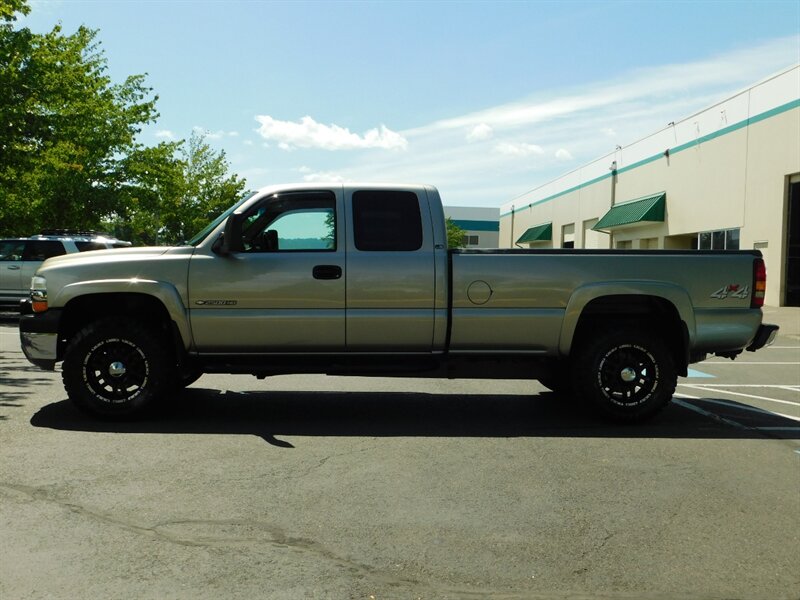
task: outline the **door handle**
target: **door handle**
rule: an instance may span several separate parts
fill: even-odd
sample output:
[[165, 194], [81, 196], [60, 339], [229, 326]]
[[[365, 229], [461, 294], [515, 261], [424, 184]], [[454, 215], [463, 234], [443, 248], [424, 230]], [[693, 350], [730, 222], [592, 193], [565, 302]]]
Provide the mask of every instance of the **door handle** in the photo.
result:
[[20, 270], [21, 267], [17, 265], [11, 265], [7, 267], [9, 268], [7, 269], [12, 270]]
[[342, 276], [342, 268], [336, 265], [318, 265], [313, 267], [312, 274], [315, 279], [331, 280], [340, 279]]

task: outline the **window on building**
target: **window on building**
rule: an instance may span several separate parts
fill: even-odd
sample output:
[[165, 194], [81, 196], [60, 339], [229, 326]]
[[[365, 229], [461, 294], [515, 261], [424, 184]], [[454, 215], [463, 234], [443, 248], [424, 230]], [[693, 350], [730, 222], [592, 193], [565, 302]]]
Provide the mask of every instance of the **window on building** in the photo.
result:
[[575, 248], [575, 227], [574, 223], [562, 226], [562, 248]]
[[478, 235], [466, 235], [462, 237], [462, 246], [478, 246], [480, 242]]
[[740, 247], [740, 229], [729, 229], [727, 230], [720, 230], [708, 232], [702, 232], [697, 235], [697, 249], [702, 250], [738, 250]]
[[415, 193], [410, 192], [377, 190], [369, 191], [358, 191], [353, 194], [353, 218], [355, 247], [361, 251], [418, 251], [422, 245], [422, 227], [419, 201]]
[[627, 240], [625, 241], [617, 241], [616, 244], [616, 248], [619, 249], [631, 249], [632, 247], [632, 242], [631, 240]]

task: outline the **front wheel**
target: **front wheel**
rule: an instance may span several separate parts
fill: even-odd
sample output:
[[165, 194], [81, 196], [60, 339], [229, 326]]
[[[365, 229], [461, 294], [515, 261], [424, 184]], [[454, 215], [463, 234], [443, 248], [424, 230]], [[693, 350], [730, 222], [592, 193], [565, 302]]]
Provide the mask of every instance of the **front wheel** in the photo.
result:
[[108, 418], [126, 418], [143, 413], [164, 391], [172, 371], [170, 358], [158, 332], [148, 326], [134, 324], [120, 318], [105, 318], [92, 323], [80, 331], [70, 342], [66, 350], [62, 371], [64, 386], [71, 401], [80, 409], [93, 415]]
[[572, 367], [574, 390], [576, 394], [588, 400], [606, 414], [618, 420], [630, 422], [646, 420], [665, 408], [674, 393], [677, 382], [677, 376], [673, 359], [667, 347], [661, 339], [649, 332], [631, 328], [602, 331], [591, 340], [584, 340], [584, 346], [577, 351]]

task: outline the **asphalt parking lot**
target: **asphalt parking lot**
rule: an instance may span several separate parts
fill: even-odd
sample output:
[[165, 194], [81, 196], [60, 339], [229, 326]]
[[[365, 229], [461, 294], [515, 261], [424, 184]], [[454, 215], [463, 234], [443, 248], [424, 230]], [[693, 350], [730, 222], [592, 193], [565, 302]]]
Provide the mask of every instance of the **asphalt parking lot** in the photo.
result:
[[531, 381], [440, 381], [286, 376], [259, 381], [248, 376], [204, 376], [154, 420], [118, 424], [91, 420], [71, 409], [57, 373], [39, 371], [23, 360], [13, 320], [0, 322], [0, 598], [10, 598], [800, 598], [800, 309], [765, 309], [765, 320], [783, 326], [774, 346], [733, 361], [714, 359], [698, 364], [680, 383], [673, 404], [654, 422], [630, 428], [596, 421]]

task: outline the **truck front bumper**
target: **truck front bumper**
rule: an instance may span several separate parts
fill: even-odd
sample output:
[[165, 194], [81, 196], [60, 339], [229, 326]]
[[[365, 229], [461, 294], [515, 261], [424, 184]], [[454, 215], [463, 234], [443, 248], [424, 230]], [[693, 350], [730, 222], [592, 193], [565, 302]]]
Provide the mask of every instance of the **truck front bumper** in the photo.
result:
[[755, 337], [751, 343], [745, 350], [753, 352], [765, 346], [772, 345], [780, 326], [767, 324], [760, 325]]
[[46, 370], [53, 370], [58, 357], [58, 328], [62, 310], [56, 309], [51, 309], [46, 312], [35, 314], [30, 312], [23, 301], [21, 308], [22, 315], [19, 322], [20, 341], [23, 352], [28, 360], [36, 366]]

